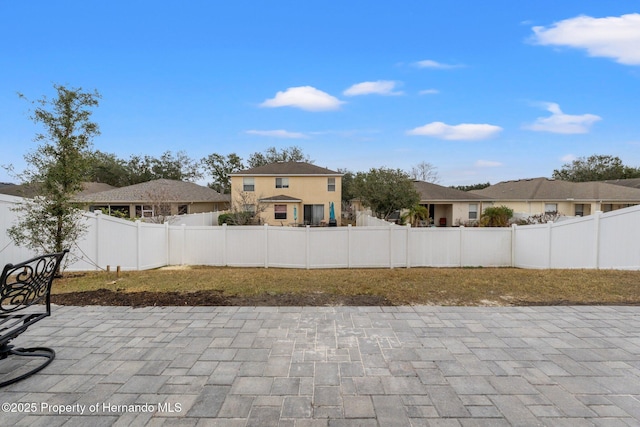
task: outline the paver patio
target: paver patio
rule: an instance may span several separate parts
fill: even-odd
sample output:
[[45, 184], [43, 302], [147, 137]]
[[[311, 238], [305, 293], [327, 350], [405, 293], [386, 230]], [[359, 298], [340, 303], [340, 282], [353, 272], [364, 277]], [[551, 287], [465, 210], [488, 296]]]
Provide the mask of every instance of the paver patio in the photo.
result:
[[[640, 426], [640, 307], [184, 307], [152, 307], [148, 308], [55, 306], [53, 315], [13, 341], [15, 345], [51, 345], [58, 354], [53, 363], [33, 377], [0, 390], [0, 425], [33, 426], [171, 425], [198, 426]], [[13, 361], [0, 361], [0, 376], [7, 372]]]

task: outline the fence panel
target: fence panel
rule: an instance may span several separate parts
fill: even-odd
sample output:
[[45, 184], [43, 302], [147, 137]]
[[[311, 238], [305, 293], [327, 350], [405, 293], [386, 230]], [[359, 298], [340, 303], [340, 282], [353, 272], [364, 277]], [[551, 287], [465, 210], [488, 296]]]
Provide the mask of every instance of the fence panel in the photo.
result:
[[551, 229], [550, 262], [550, 268], [574, 269], [579, 268], [595, 268], [596, 240], [594, 225], [596, 216], [592, 215], [582, 218], [574, 219], [552, 224]]
[[225, 228], [221, 227], [204, 227], [200, 226], [196, 227], [181, 226], [177, 227], [170, 227], [172, 231], [178, 231], [182, 236], [176, 239], [181, 242], [182, 246], [178, 251], [183, 253], [179, 264], [192, 265], [201, 265], [220, 266], [224, 265], [224, 238]]
[[267, 252], [266, 249], [267, 235], [265, 226], [231, 226], [227, 228], [226, 241], [226, 263], [229, 266], [246, 267], [265, 267], [266, 256]]
[[544, 269], [550, 267], [550, 255], [549, 250], [551, 231], [550, 233], [551, 226], [546, 224], [536, 224], [538, 225], [517, 226], [514, 231], [513, 246], [513, 266], [520, 268]]
[[156, 268], [168, 265], [167, 248], [168, 242], [167, 229], [165, 225], [159, 224], [152, 224], [138, 223], [138, 234], [137, 238], [139, 265], [138, 269], [143, 270]]
[[7, 230], [14, 225], [16, 219], [18, 218], [17, 213], [11, 210], [22, 198], [0, 194], [0, 230], [3, 230], [0, 233], [0, 268], [9, 263], [16, 263], [30, 258], [38, 254], [25, 248], [16, 246], [7, 234]]
[[636, 270], [640, 269], [640, 206], [635, 206], [630, 208], [609, 212], [601, 215], [598, 233], [599, 239], [599, 268], [608, 269], [629, 269]]
[[268, 247], [267, 246], [268, 264], [270, 267], [293, 268], [306, 268], [307, 264], [307, 232], [305, 228], [287, 227], [268, 227], [267, 235]]
[[489, 267], [504, 267], [512, 265], [511, 247], [512, 245], [512, 231], [508, 228], [500, 228], [496, 229], [486, 228], [460, 228], [461, 238], [460, 248], [461, 252], [460, 258], [461, 258], [460, 264], [464, 267], [482, 266]]
[[366, 267], [377, 268], [386, 268], [390, 267], [390, 226], [383, 227], [356, 227], [351, 229], [350, 253], [351, 257], [351, 267], [356, 268], [362, 268]]
[[413, 267], [455, 267], [460, 266], [460, 228], [415, 228], [411, 230], [409, 244], [410, 265]]
[[308, 248], [308, 268], [349, 268], [350, 249], [349, 236], [354, 227], [332, 227], [330, 228], [310, 228], [308, 235], [309, 239]]

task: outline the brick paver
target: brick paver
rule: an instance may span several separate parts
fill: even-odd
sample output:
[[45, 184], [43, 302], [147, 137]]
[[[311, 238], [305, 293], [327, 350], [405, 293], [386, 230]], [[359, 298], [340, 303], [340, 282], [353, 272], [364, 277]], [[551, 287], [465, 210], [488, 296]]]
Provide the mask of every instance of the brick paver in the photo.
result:
[[[427, 426], [640, 425], [640, 307], [413, 307], [54, 307], [53, 315], [13, 341], [16, 345], [53, 347], [58, 355], [52, 364], [33, 377], [0, 390], [0, 425], [35, 425], [68, 426], [82, 425], [295, 426]], [[19, 365], [14, 360], [0, 360], [0, 378]]]

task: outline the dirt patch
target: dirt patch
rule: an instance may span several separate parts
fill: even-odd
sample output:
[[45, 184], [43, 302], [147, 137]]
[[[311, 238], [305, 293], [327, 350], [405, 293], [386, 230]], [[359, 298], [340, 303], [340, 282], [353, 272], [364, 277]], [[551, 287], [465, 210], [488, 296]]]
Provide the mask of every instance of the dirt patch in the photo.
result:
[[337, 295], [320, 293], [300, 294], [266, 294], [250, 297], [224, 296], [221, 291], [199, 291], [186, 293], [172, 292], [120, 292], [104, 289], [100, 289], [95, 291], [75, 292], [51, 295], [51, 302], [58, 305], [68, 305], [83, 306], [90, 305], [143, 307], [144, 306], [388, 306], [393, 305], [390, 301], [383, 297], [371, 295]]

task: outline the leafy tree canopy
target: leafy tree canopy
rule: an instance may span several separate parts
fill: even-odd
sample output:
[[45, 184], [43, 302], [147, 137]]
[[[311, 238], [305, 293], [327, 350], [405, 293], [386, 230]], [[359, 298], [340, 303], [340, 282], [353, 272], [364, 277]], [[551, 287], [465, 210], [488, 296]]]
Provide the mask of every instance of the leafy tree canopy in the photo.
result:
[[192, 159], [183, 151], [179, 151], [175, 154], [170, 151], [164, 152], [160, 157], [133, 155], [127, 160], [121, 159], [112, 154], [95, 151], [88, 156], [89, 167], [87, 171], [85, 180], [106, 183], [117, 187], [126, 186], [158, 179], [168, 179], [186, 181], [194, 181], [201, 178], [200, 165]]
[[207, 185], [222, 194], [230, 194], [231, 190], [230, 173], [237, 172], [245, 168], [241, 158], [236, 153], [232, 153], [226, 156], [214, 153], [201, 160], [202, 166], [205, 170], [207, 175], [212, 176], [212, 181]]
[[278, 150], [274, 147], [270, 147], [263, 152], [256, 152], [250, 155], [248, 162], [249, 169], [273, 163], [282, 162], [302, 162], [313, 163], [309, 156], [305, 154], [300, 147], [293, 146], [291, 147], [285, 148]]
[[373, 212], [378, 216], [382, 218], [388, 218], [390, 214], [398, 210], [411, 208], [419, 203], [420, 197], [413, 184], [412, 180], [407, 173], [399, 169], [395, 170], [385, 168], [373, 169], [368, 172], [358, 172], [354, 179], [354, 193], [361, 201], [365, 206], [370, 207]]
[[488, 187], [491, 185], [489, 181], [485, 183], [480, 183], [471, 185], [453, 186], [449, 187], [451, 188], [458, 189], [458, 190], [465, 191], [480, 190]]
[[606, 155], [593, 155], [588, 157], [581, 157], [569, 163], [563, 165], [560, 170], [554, 170], [552, 177], [555, 179], [576, 182], [581, 182], [623, 179], [640, 177], [640, 168], [625, 166], [620, 158], [616, 156]]

